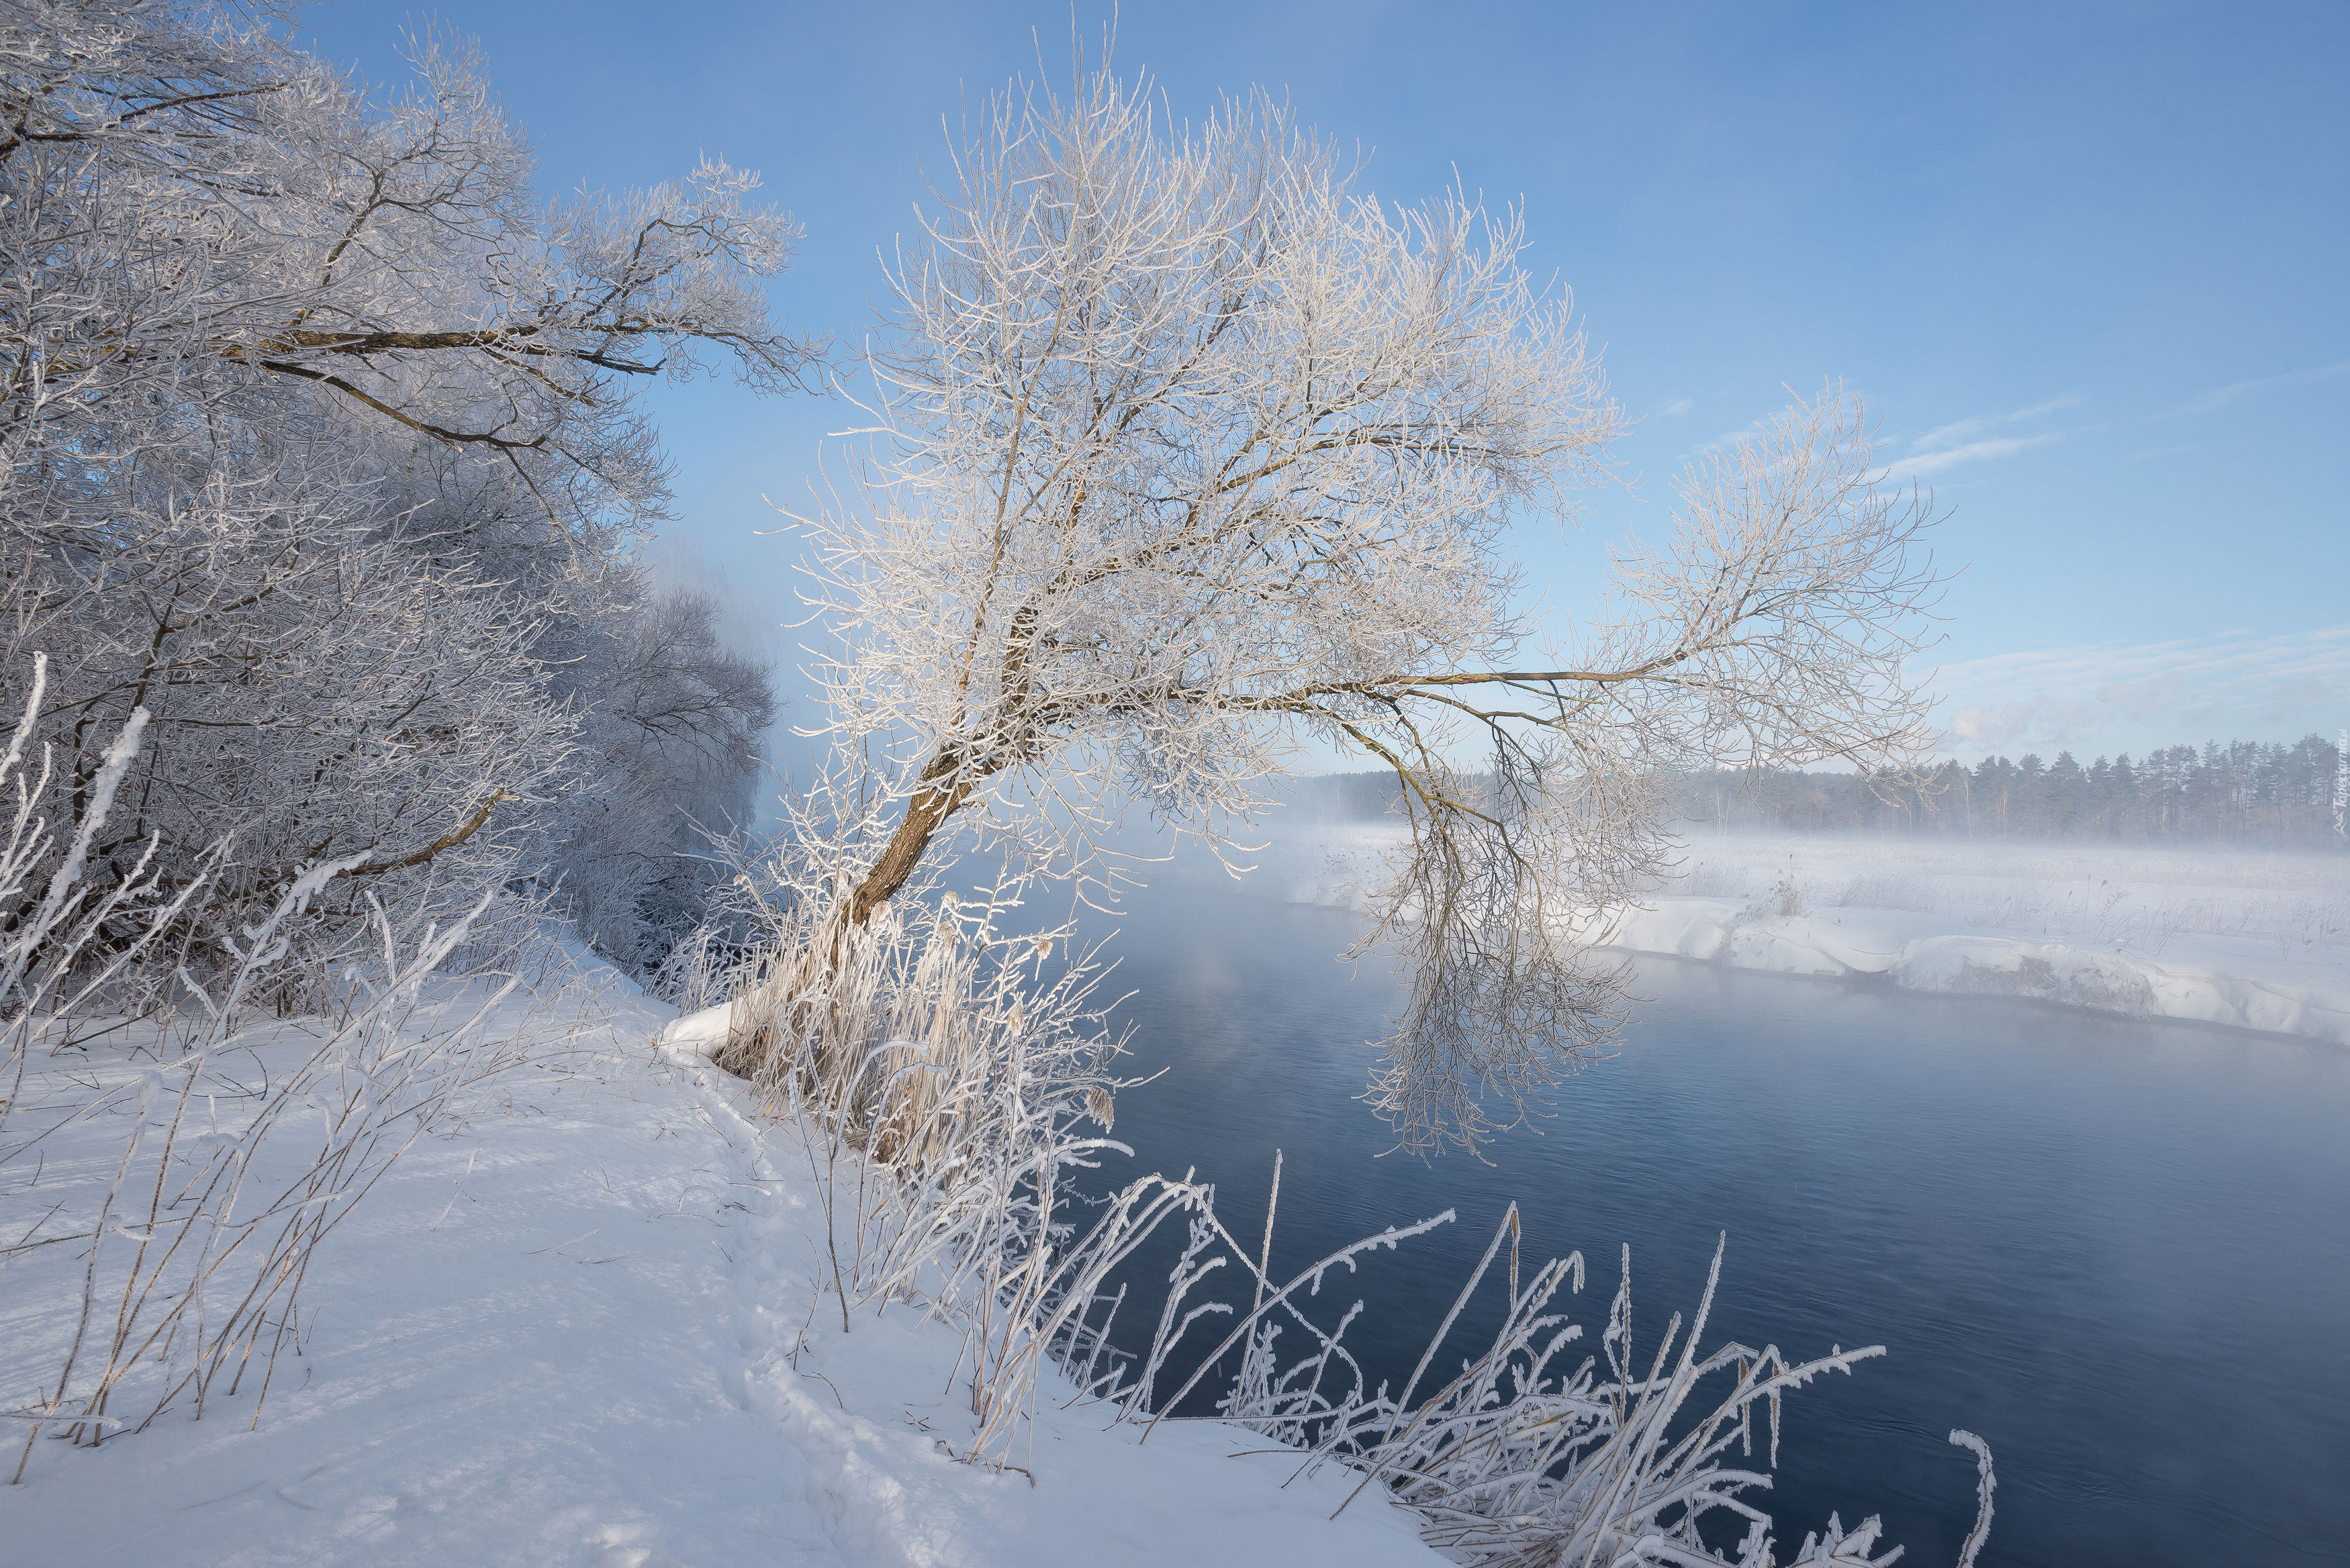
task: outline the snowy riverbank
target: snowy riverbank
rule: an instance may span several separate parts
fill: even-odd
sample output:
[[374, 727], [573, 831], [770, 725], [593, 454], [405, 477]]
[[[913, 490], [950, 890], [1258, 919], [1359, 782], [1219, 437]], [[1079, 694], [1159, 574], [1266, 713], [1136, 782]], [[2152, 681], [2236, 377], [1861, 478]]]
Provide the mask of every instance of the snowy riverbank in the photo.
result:
[[2350, 857], [2196, 850], [1981, 845], [1822, 837], [1729, 837], [1691, 844], [1680, 877], [1615, 928], [1614, 943], [1625, 948], [1802, 976], [1883, 976], [1900, 988], [1945, 993], [2024, 997], [2132, 1017], [2194, 1021], [2350, 1044]]
[[[2199, 1022], [2350, 1044], [2350, 856], [2110, 846], [2032, 845], [1815, 835], [1705, 837], [1688, 845], [1678, 874], [1607, 928], [1611, 946], [1800, 977], [1877, 977], [1911, 991], [2028, 998], [2132, 1017]], [[1295, 828], [1278, 835], [1242, 888], [1288, 901], [1357, 908], [1369, 862], [1395, 840], [1385, 823]], [[1209, 879], [1195, 856], [1169, 869], [1182, 880]]]
[[[996, 1473], [951, 1460], [973, 1423], [950, 1386], [961, 1336], [902, 1306], [842, 1329], [837, 1303], [817, 1293], [823, 1222], [795, 1141], [747, 1117], [734, 1081], [653, 1046], [670, 1010], [638, 998], [611, 972], [590, 966], [565, 1001], [568, 1038], [510, 1076], [457, 1131], [413, 1147], [322, 1249], [304, 1289], [304, 1353], [278, 1376], [256, 1426], [251, 1386], [192, 1423], [179, 1411], [95, 1451], [39, 1440], [19, 1487], [0, 1487], [0, 1533], [8, 1561], [180, 1564], [583, 1564], [601, 1568], [770, 1562], [868, 1565], [1435, 1563], [1409, 1516], [1371, 1492], [1329, 1520], [1357, 1479], [1333, 1468], [1284, 1488], [1296, 1467], [1253, 1433], [1211, 1424], [1161, 1428], [1145, 1449], [1098, 1408], [1042, 1407], [1018, 1471]], [[79, 1275], [66, 1246], [12, 1260], [0, 1274], [0, 1378], [21, 1395], [69, 1334]], [[41, 1169], [39, 1210], [104, 1187], [120, 1127], [95, 1127], [79, 1144], [63, 1133]], [[138, 1075], [97, 1046], [47, 1071]], [[511, 1002], [514, 1028], [549, 1023]]]

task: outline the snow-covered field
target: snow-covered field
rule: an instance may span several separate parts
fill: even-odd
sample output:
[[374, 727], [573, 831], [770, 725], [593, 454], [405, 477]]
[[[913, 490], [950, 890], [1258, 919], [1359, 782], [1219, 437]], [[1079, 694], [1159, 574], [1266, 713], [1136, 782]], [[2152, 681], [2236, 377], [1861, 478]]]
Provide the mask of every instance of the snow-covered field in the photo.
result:
[[[36, 1438], [20, 1486], [0, 1486], [0, 1561], [115, 1564], [591, 1564], [602, 1568], [758, 1563], [934, 1565], [1417, 1563], [1436, 1562], [1409, 1517], [1372, 1490], [1330, 1521], [1357, 1478], [1336, 1469], [1289, 1481], [1296, 1467], [1254, 1433], [1213, 1424], [1162, 1427], [1144, 1449], [1101, 1408], [1042, 1406], [1016, 1469], [998, 1472], [953, 1461], [974, 1423], [952, 1383], [960, 1334], [902, 1306], [842, 1325], [837, 1301], [818, 1295], [823, 1225], [796, 1140], [746, 1116], [736, 1082], [653, 1044], [670, 1012], [588, 965], [556, 1015], [510, 1001], [507, 1027], [560, 1033], [454, 1127], [414, 1147], [323, 1245], [302, 1289], [302, 1353], [284, 1356], [257, 1421], [253, 1381], [192, 1422], [182, 1408], [94, 1450]], [[14, 1406], [64, 1348], [80, 1297], [79, 1247], [57, 1246], [9, 1258], [0, 1274], [0, 1381]], [[0, 1188], [9, 1215], [84, 1205], [106, 1184], [123, 1131], [119, 1116], [87, 1119], [59, 1134], [34, 1173], [12, 1163]], [[136, 1080], [142, 1065], [93, 1041], [88, 1053], [35, 1062], [36, 1073]]]
[[[2114, 846], [2068, 846], [1808, 835], [1700, 837], [1688, 843], [1679, 873], [1609, 929], [1615, 946], [1798, 976], [1882, 976], [1905, 990], [2033, 998], [2130, 1016], [2203, 1022], [2350, 1044], [2350, 856]], [[1344, 824], [1279, 830], [1242, 888], [1288, 901], [1356, 908], [1368, 863], [1395, 839], [1388, 824]], [[1195, 856], [1171, 870], [1185, 880], [1215, 874]]]

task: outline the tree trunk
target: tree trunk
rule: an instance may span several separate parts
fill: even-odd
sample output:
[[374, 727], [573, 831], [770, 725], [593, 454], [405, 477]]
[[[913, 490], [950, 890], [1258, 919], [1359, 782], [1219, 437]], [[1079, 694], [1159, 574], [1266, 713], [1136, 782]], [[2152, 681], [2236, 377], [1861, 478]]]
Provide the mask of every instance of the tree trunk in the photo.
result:
[[904, 817], [882, 854], [852, 895], [848, 905], [848, 921], [860, 927], [866, 923], [874, 910], [896, 894], [915, 870], [938, 828], [967, 798], [976, 780], [968, 775], [955, 779], [962, 758], [943, 749], [926, 764]]

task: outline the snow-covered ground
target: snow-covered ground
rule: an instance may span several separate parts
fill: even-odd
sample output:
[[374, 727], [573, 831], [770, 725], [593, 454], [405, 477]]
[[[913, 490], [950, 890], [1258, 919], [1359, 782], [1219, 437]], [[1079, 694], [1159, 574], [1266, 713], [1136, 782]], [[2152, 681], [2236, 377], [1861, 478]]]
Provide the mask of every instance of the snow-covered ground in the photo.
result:
[[1794, 836], [1697, 839], [1687, 848], [1681, 875], [1617, 928], [1616, 942], [1626, 947], [1797, 975], [1884, 975], [1906, 990], [2035, 998], [2134, 1017], [2196, 1021], [2350, 1044], [2350, 857], [2112, 846], [2064, 846]]
[[[2350, 1044], [2350, 855], [1794, 835], [1699, 837], [1687, 844], [1679, 874], [1611, 927], [1615, 946], [1800, 976], [1880, 976], [1907, 990], [2037, 999], [2136, 1017], [2198, 1021]], [[1243, 888], [1295, 902], [1356, 908], [1368, 863], [1396, 840], [1386, 823], [1283, 827], [1276, 832]], [[1188, 857], [1169, 870], [1186, 881], [1217, 875], [1203, 857]]]
[[[279, 1372], [256, 1424], [252, 1384], [192, 1422], [181, 1411], [94, 1450], [38, 1439], [20, 1486], [0, 1486], [0, 1559], [13, 1564], [588, 1564], [607, 1568], [785, 1563], [911, 1565], [1435, 1563], [1409, 1517], [1371, 1490], [1331, 1521], [1357, 1478], [1335, 1469], [1291, 1481], [1296, 1465], [1253, 1432], [1210, 1424], [1162, 1427], [1143, 1449], [1101, 1408], [1042, 1407], [1017, 1470], [996, 1472], [953, 1461], [973, 1422], [951, 1383], [961, 1336], [900, 1305], [842, 1326], [837, 1300], [818, 1294], [822, 1220], [793, 1135], [749, 1117], [735, 1082], [653, 1042], [670, 1014], [608, 973], [566, 996], [569, 1039], [509, 1075], [460, 1127], [413, 1148], [325, 1242], [302, 1289], [304, 1351]], [[72, 1246], [21, 1253], [0, 1269], [0, 1395], [19, 1407], [68, 1336], [81, 1282]], [[59, 1135], [31, 1189], [18, 1162], [0, 1172], [0, 1206], [23, 1220], [104, 1187], [121, 1140], [120, 1117], [98, 1117]], [[90, 1061], [34, 1059], [38, 1070], [101, 1082], [141, 1068], [93, 1042]], [[546, 1030], [549, 1017], [512, 1002], [510, 1026]]]

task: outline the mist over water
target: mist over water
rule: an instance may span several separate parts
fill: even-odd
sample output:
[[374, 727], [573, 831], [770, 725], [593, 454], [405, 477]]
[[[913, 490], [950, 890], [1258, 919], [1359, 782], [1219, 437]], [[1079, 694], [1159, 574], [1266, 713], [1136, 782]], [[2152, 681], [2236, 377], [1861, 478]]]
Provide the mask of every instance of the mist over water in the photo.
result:
[[[2214, 1029], [2128, 1022], [2020, 1002], [1945, 998], [1644, 960], [1621, 1049], [1565, 1085], [1554, 1117], [1504, 1137], [1481, 1163], [1455, 1152], [1428, 1167], [1397, 1154], [1358, 1095], [1400, 988], [1377, 963], [1334, 963], [1356, 928], [1346, 913], [1163, 881], [1116, 919], [1118, 1018], [1134, 1023], [1132, 1075], [1165, 1075], [1120, 1096], [1116, 1132], [1137, 1158], [1109, 1160], [1098, 1180], [1197, 1167], [1235, 1234], [1256, 1236], [1276, 1147], [1285, 1154], [1274, 1272], [1292, 1272], [1348, 1240], [1454, 1208], [1460, 1222], [1328, 1279], [1311, 1311], [1328, 1325], [1358, 1296], [1370, 1304], [1347, 1338], [1372, 1377], [1398, 1392], [1513, 1199], [1525, 1218], [1527, 1263], [1581, 1249], [1590, 1282], [1563, 1304], [1594, 1355], [1627, 1242], [1642, 1366], [1670, 1314], [1694, 1309], [1720, 1232], [1729, 1236], [1721, 1292], [1702, 1345], [1778, 1344], [1794, 1359], [1881, 1342], [1890, 1355], [1789, 1397], [1774, 1491], [1752, 1499], [1775, 1515], [1783, 1559], [1835, 1509], [1848, 1524], [1877, 1511], [1914, 1563], [1950, 1563], [1974, 1512], [1972, 1461], [1945, 1434], [1964, 1426], [1991, 1441], [2001, 1478], [1989, 1563], [2350, 1562], [2350, 1506], [2340, 1474], [2350, 1376], [2337, 1325], [2350, 1286], [2345, 1214], [2350, 1193], [2350, 1052]], [[1491, 1337], [1501, 1293], [1491, 1282], [1430, 1368], [1448, 1375]], [[1155, 1314], [1173, 1243], [1136, 1273]], [[1129, 1346], [1149, 1332], [1138, 1311], [1116, 1336]]]

